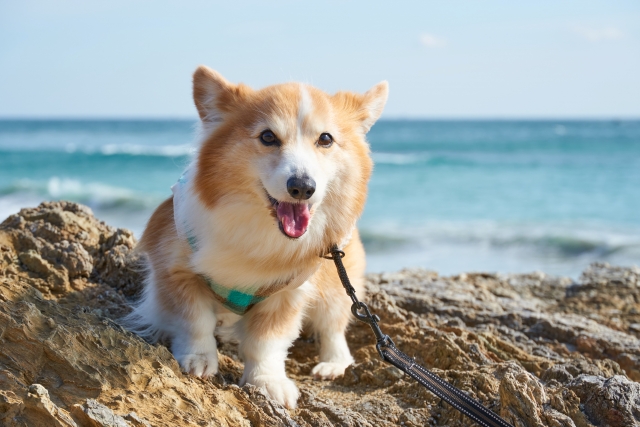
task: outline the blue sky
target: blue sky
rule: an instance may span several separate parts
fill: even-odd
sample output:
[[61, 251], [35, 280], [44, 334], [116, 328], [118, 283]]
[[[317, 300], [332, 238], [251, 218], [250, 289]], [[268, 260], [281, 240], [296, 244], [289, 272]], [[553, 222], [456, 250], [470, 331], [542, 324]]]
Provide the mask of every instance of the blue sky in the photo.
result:
[[363, 91], [384, 78], [390, 82], [390, 97], [384, 117], [469, 118], [550, 117], [640, 117], [640, 1], [614, 1], [405, 1], [237, 1], [233, 2], [138, 0], [100, 2], [85, 0], [0, 0], [0, 117], [196, 117], [190, 94], [190, 75], [198, 64], [210, 65], [231, 80], [257, 87], [290, 80], [306, 81], [330, 92], [342, 89]]

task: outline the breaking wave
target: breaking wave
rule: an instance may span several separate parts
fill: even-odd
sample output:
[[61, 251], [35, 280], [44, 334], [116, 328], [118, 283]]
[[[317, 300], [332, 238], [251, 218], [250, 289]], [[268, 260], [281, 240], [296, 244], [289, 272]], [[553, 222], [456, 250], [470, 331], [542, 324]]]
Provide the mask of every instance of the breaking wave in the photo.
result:
[[442, 224], [414, 231], [409, 235], [398, 229], [365, 228], [360, 230], [367, 253], [367, 270], [372, 272], [389, 271], [405, 265], [433, 269], [442, 274], [456, 274], [462, 271], [485, 271], [523, 273], [538, 270], [549, 274], [567, 276], [577, 279], [586, 266], [595, 261], [603, 261], [618, 265], [637, 265], [640, 258], [640, 229], [612, 230], [594, 229], [589, 227], [559, 230], [553, 227], [539, 225], [530, 227], [493, 224], [484, 228], [461, 223], [456, 227]]
[[[18, 180], [7, 186], [0, 188], [0, 204], [3, 205], [11, 201], [56, 200], [68, 200], [80, 203], [86, 204], [95, 209], [113, 209], [136, 210], [146, 209], [156, 206], [163, 198], [163, 196], [143, 194], [126, 188], [122, 188], [94, 182], [84, 183], [74, 179], [53, 177], [45, 181], [38, 181], [26, 179]], [[29, 206], [25, 204], [23, 207]]]
[[110, 144], [94, 147], [80, 146], [77, 144], [70, 143], [60, 147], [31, 147], [23, 148], [17, 147], [13, 148], [4, 148], [0, 147], [0, 153], [4, 152], [11, 153], [22, 152], [22, 153], [31, 151], [39, 153], [47, 152], [54, 153], [61, 153], [110, 156], [119, 155], [161, 157], [188, 157], [193, 155], [197, 149], [193, 144], [170, 145], [161, 145], [157, 146], [138, 144]]
[[[139, 145], [125, 145], [109, 144], [99, 148], [99, 153], [107, 156], [121, 154], [137, 156], [154, 156], [175, 157], [192, 156], [195, 152], [195, 147], [190, 144], [178, 145], [155, 146]], [[84, 151], [88, 154], [94, 154], [90, 151]]]
[[362, 240], [368, 252], [386, 252], [404, 248], [408, 249], [422, 247], [439, 247], [443, 245], [472, 246], [477, 248], [509, 251], [518, 250], [530, 251], [542, 256], [568, 258], [591, 255], [603, 258], [623, 253], [640, 255], [640, 230], [605, 230], [592, 226], [583, 226], [572, 229], [541, 225], [514, 225], [493, 223], [489, 224], [474, 224], [470, 223], [458, 224], [439, 223], [418, 229], [412, 229], [411, 234], [404, 233], [394, 226], [382, 232], [380, 227], [376, 227], [375, 232], [367, 228], [360, 228]]
[[378, 152], [373, 152], [371, 155], [373, 159], [375, 164], [402, 165], [415, 164], [427, 162], [431, 156], [426, 153], [400, 153]]

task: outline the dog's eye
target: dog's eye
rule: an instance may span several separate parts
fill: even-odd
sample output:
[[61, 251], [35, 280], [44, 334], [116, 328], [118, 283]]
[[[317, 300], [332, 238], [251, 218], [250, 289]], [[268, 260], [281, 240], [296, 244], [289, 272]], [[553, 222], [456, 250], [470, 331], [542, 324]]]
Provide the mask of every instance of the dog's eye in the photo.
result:
[[333, 142], [333, 137], [328, 133], [322, 133], [319, 138], [318, 141], [318, 145], [323, 146], [321, 147], [327, 148], [331, 146]]
[[266, 130], [261, 133], [260, 138], [261, 141], [263, 145], [267, 146], [278, 145], [279, 143], [278, 139], [277, 138], [274, 133], [270, 130]]

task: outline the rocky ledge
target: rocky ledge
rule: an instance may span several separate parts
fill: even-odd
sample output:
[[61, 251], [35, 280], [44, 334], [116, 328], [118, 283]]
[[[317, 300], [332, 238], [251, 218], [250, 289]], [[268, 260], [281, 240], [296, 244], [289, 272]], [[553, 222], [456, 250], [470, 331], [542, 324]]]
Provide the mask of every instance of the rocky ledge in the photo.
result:
[[[299, 385], [302, 395], [297, 409], [290, 411], [264, 397], [254, 386], [237, 387], [243, 366], [233, 344], [220, 345], [220, 374], [205, 380], [185, 375], [164, 345], [150, 345], [117, 324], [139, 290], [140, 274], [134, 252], [135, 240], [130, 231], [114, 228], [96, 219], [87, 207], [58, 201], [12, 215], [0, 225], [0, 426], [347, 426], [422, 425], [469, 426], [474, 424], [395, 369], [379, 361], [368, 325], [353, 324], [347, 337], [357, 362], [335, 381], [314, 381], [308, 374], [318, 359], [313, 337], [300, 338], [293, 347], [286, 368]], [[393, 337], [398, 347], [517, 426], [640, 426], [640, 269], [593, 264], [577, 282], [540, 273], [517, 275], [474, 273], [445, 278], [432, 271], [412, 270], [368, 276], [368, 302], [381, 317], [383, 330]]]

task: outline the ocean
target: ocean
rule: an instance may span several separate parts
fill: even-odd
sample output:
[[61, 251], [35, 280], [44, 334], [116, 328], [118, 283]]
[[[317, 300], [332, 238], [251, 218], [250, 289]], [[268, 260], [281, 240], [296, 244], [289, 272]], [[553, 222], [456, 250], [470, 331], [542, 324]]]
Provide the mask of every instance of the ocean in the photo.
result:
[[[603, 261], [621, 265], [640, 265], [640, 121], [505, 120], [501, 121], [386, 121], [377, 123], [369, 134], [375, 167], [366, 208], [359, 225], [367, 251], [369, 272], [386, 271], [410, 267], [425, 267], [446, 275], [472, 271], [507, 272], [539, 271], [576, 278], [590, 262]], [[194, 151], [196, 122], [182, 120], [0, 120], [0, 220], [24, 207], [36, 205], [44, 200], [71, 200], [89, 205], [97, 216], [111, 224], [132, 229], [139, 237], [153, 209], [167, 196]]]

